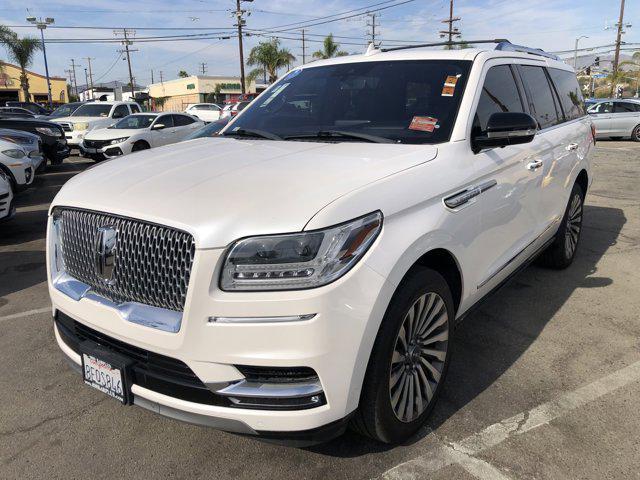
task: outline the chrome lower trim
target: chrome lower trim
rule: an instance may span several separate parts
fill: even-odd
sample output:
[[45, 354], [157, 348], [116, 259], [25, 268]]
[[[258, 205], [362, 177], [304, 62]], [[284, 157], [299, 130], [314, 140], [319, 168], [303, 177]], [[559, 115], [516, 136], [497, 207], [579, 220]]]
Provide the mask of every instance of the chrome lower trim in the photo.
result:
[[303, 321], [312, 320], [317, 314], [306, 314], [304, 315], [280, 316], [252, 317], [209, 317], [208, 322], [211, 323], [231, 324], [240, 323], [281, 323]]
[[489, 180], [479, 185], [470, 187], [461, 192], [459, 192], [444, 199], [444, 203], [448, 208], [453, 209], [457, 208], [465, 204], [482, 193], [498, 185], [496, 180]]
[[52, 281], [54, 288], [76, 301], [83, 299], [88, 299], [115, 310], [123, 320], [136, 324], [172, 333], [176, 333], [180, 330], [182, 319], [182, 312], [174, 311], [142, 304], [135, 302], [127, 302], [118, 304], [92, 291], [90, 286], [72, 277], [65, 273], [61, 273]]
[[230, 397], [275, 398], [299, 398], [312, 396], [322, 393], [322, 388], [319, 381], [296, 383], [269, 383], [251, 382], [242, 380], [215, 392], [219, 395]]

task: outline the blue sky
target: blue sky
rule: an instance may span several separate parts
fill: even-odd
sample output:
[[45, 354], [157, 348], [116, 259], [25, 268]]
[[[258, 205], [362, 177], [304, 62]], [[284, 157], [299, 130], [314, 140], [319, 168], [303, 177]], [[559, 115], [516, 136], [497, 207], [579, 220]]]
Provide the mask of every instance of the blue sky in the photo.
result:
[[[615, 29], [604, 30], [618, 20], [619, 0], [540, 0], [529, 2], [519, 2], [511, 0], [456, 0], [455, 15], [463, 18], [459, 24], [465, 39], [505, 37], [513, 42], [543, 48], [550, 51], [573, 49], [575, 37], [586, 35], [590, 38], [580, 40], [581, 47], [609, 44], [615, 41]], [[47, 38], [113, 38], [111, 27], [149, 28], [154, 27], [229, 28], [234, 22], [230, 10], [236, 5], [233, 0], [36, 0], [2, 0], [4, 6], [0, 10], [0, 24], [12, 26], [25, 25], [26, 14], [55, 17], [57, 26], [96, 27], [110, 27], [105, 30], [86, 29], [47, 29]], [[134, 44], [139, 51], [132, 55], [134, 74], [138, 83], [150, 83], [152, 68], [157, 82], [161, 69], [165, 80], [175, 78], [181, 68], [193, 74], [198, 71], [200, 62], [206, 62], [208, 74], [239, 74], [237, 38], [226, 40], [199, 40]], [[439, 22], [448, 15], [448, 0], [417, 0], [379, 12], [380, 38], [392, 40], [438, 41], [437, 31], [445, 26]], [[257, 0], [242, 5], [252, 13], [247, 18], [247, 28], [262, 29], [305, 21], [378, 3], [382, 0], [353, 1], [341, 0]], [[128, 81], [126, 62], [118, 59], [119, 44], [52, 44], [47, 47], [50, 74], [64, 76], [72, 58], [82, 65], [77, 71], [78, 83], [84, 83], [85, 56], [95, 57], [92, 63], [94, 79]], [[362, 52], [365, 46], [347, 44], [365, 42], [367, 17], [360, 15], [347, 20], [309, 27], [307, 31], [311, 41], [329, 33], [362, 39], [343, 39], [342, 49], [351, 52]], [[634, 24], [625, 37], [626, 42], [640, 42], [640, 1], [626, 1], [625, 22]], [[137, 37], [201, 32], [196, 31], [158, 31], [136, 30]], [[283, 40], [284, 45], [301, 60], [301, 41]], [[257, 44], [261, 37], [245, 38], [245, 51]], [[44, 72], [42, 55], [38, 54], [32, 69]], [[38, 33], [35, 28], [16, 28], [17, 33], [34, 35]], [[318, 48], [318, 43], [308, 42], [308, 53]], [[6, 59], [5, 53], [0, 46], [0, 59]], [[292, 32], [285, 35], [298, 37], [300, 32]]]

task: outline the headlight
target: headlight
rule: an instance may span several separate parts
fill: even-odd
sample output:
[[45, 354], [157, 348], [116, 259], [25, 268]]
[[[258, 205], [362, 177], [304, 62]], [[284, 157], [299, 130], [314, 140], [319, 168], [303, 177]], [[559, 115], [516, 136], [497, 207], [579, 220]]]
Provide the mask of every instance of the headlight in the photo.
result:
[[110, 141], [110, 145], [113, 145], [121, 143], [126, 141], [129, 137], [124, 137], [120, 138], [114, 139]]
[[72, 124], [73, 128], [74, 131], [78, 131], [87, 130], [89, 127], [89, 123], [85, 122], [77, 122], [79, 123], [74, 123]]
[[54, 210], [52, 217], [52, 222], [50, 251], [51, 275], [54, 279], [61, 274], [65, 272], [65, 267], [62, 250], [62, 218], [60, 214]]
[[0, 179], [5, 180], [7, 182], [9, 182], [9, 178], [6, 173], [2, 170], [0, 168]]
[[57, 137], [61, 136], [60, 131], [54, 129], [49, 127], [36, 127], [36, 131], [42, 134], [49, 136]]
[[15, 159], [20, 159], [25, 157], [25, 153], [23, 150], [15, 149], [10, 149], [2, 151], [3, 154]]
[[221, 289], [227, 291], [272, 290], [292, 290], [318, 287], [329, 283], [341, 277], [359, 261], [376, 238], [382, 228], [382, 212], [376, 212], [340, 225], [321, 230], [291, 234], [253, 237], [237, 241], [231, 248], [225, 260], [221, 277]]

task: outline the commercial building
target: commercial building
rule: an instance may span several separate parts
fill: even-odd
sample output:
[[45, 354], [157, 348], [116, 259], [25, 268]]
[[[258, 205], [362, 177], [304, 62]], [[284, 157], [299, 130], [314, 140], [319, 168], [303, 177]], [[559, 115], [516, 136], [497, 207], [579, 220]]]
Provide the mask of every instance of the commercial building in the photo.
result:
[[[190, 104], [211, 101], [212, 94], [218, 93], [220, 98], [224, 102], [234, 102], [242, 95], [239, 77], [221, 76], [191, 76], [149, 85], [149, 96], [155, 100], [155, 109], [160, 111], [182, 111]], [[247, 94], [256, 94], [255, 82], [247, 82]]]
[[[5, 101], [32, 101], [40, 103], [48, 103], [48, 93], [46, 76], [27, 70], [30, 98], [25, 100], [20, 84], [20, 79], [21, 71], [19, 67], [10, 63], [0, 62], [0, 104], [3, 106]], [[67, 93], [67, 82], [65, 78], [59, 77], [50, 77], [52, 99], [53, 103], [59, 104], [68, 102]]]

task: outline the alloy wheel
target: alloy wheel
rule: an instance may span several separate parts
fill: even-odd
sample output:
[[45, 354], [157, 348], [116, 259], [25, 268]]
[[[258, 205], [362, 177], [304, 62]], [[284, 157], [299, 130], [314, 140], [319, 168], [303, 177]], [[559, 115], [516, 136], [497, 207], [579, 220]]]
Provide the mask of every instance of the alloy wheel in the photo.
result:
[[418, 418], [427, 408], [441, 379], [447, 354], [449, 334], [449, 320], [445, 302], [438, 294], [431, 292], [422, 295], [415, 301], [406, 313], [396, 339], [390, 369], [389, 392], [391, 405], [395, 415], [401, 422], [410, 422]]
[[582, 219], [582, 200], [580, 194], [575, 194], [572, 199], [567, 219], [565, 234], [565, 253], [567, 258], [572, 258], [575, 252], [580, 235]]

